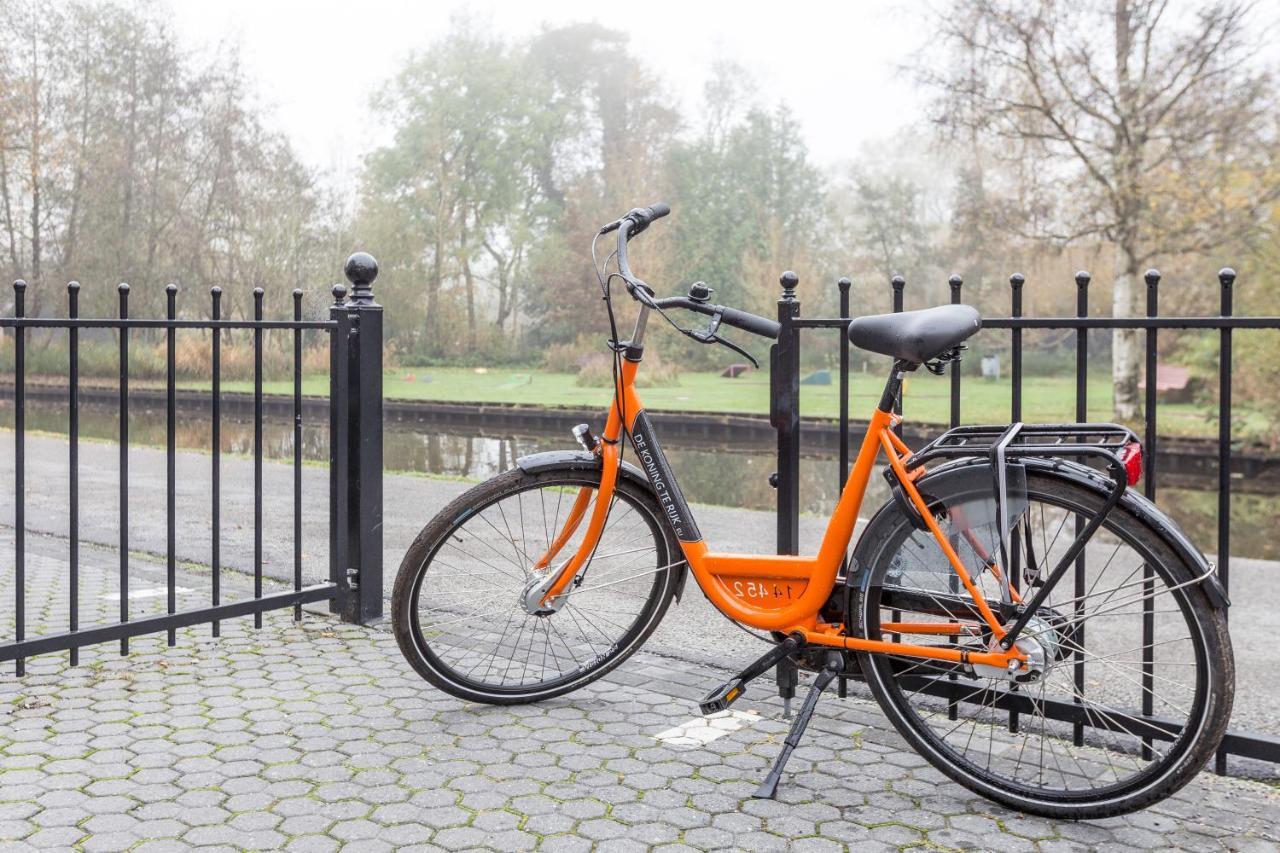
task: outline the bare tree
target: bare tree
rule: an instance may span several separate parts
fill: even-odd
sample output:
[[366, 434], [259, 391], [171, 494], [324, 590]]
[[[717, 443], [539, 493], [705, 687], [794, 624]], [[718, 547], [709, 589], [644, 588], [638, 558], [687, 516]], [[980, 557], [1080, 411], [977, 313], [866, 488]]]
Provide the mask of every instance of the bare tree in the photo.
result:
[[[195, 291], [214, 283], [228, 286], [227, 312], [246, 309], [252, 284], [304, 285], [318, 270], [331, 269], [339, 250], [324, 243], [335, 218], [324, 211], [313, 173], [298, 162], [283, 137], [267, 130], [252, 105], [253, 94], [233, 52], [220, 51], [206, 63], [184, 55], [161, 7], [82, 0], [0, 0], [0, 274], [46, 282], [76, 278], [85, 283], [80, 307], [88, 314], [115, 310], [115, 281], [135, 283], [139, 310], [159, 310], [164, 301], [163, 283], [172, 279]], [[27, 308], [38, 314], [56, 290], [33, 286]]]
[[[922, 80], [937, 95], [935, 117], [944, 127], [993, 138], [1020, 177], [1022, 205], [1005, 204], [1017, 214], [1010, 227], [1022, 235], [1060, 243], [1086, 239], [1109, 241], [1115, 248], [1113, 312], [1117, 317], [1141, 312], [1140, 270], [1158, 257], [1207, 252], [1258, 232], [1267, 207], [1280, 193], [1280, 178], [1275, 170], [1274, 94], [1271, 78], [1258, 60], [1263, 34], [1254, 25], [1253, 4], [1244, 0], [1210, 0], [1191, 7], [1159, 0], [955, 0], [936, 21], [949, 49]], [[1137, 330], [1115, 332], [1112, 362], [1116, 417], [1129, 421], [1141, 415], [1138, 379], [1143, 344]]]

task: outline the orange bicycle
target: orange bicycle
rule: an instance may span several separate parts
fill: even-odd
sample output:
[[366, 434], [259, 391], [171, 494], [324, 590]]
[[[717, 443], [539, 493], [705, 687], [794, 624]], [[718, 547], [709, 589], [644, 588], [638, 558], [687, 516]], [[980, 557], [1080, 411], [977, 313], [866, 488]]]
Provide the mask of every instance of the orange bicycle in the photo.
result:
[[[465, 492], [429, 522], [407, 552], [396, 579], [392, 606], [395, 635], [407, 659], [434, 686], [465, 700], [500, 704], [529, 702], [564, 694], [603, 676], [640, 648], [681, 593], [689, 571], [713, 606], [743, 626], [767, 633], [768, 652], [703, 700], [703, 713], [720, 712], [741, 696], [748, 682], [785, 660], [815, 671], [811, 689], [758, 796], [771, 797], [824, 689], [835, 679], [860, 678], [906, 741], [955, 782], [1018, 810], [1052, 817], [1087, 818], [1125, 813], [1169, 796], [1199, 771], [1223, 737], [1233, 701], [1234, 673], [1223, 591], [1212, 566], [1160, 509], [1128, 488], [1141, 476], [1142, 452], [1132, 431], [1114, 424], [968, 426], [954, 429], [914, 454], [894, 433], [904, 374], [923, 366], [939, 373], [982, 324], [977, 311], [963, 304], [854, 319], [847, 328], [852, 344], [895, 361], [816, 555], [759, 555], [714, 551], [706, 544], [635, 389], [647, 323], [655, 311], [693, 339], [738, 348], [718, 334], [725, 325], [776, 340], [780, 326], [771, 320], [710, 302], [706, 285], [695, 285], [688, 296], [660, 298], [629, 269], [627, 243], [670, 209], [656, 205], [633, 210], [596, 236], [617, 230], [616, 272], [598, 268], [612, 332], [616, 392], [601, 436], [574, 429], [581, 449], [524, 456], [512, 469]], [[882, 456], [892, 493], [850, 549], [864, 492]], [[617, 335], [610, 290], [620, 280], [641, 307], [630, 340]], [[681, 329], [667, 313], [676, 308], [710, 317], [706, 329]], [[624, 439], [629, 439], [639, 464], [623, 461]]]

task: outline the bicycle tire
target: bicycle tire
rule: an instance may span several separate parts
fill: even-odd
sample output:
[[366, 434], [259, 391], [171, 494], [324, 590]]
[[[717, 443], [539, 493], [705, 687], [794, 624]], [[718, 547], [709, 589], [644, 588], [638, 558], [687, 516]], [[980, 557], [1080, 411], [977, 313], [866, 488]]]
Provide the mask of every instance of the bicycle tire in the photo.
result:
[[[651, 491], [623, 478], [616, 484], [615, 503], [601, 538], [602, 544], [621, 521], [617, 507], [622, 506], [639, 517], [635, 542], [651, 543], [656, 568], [633, 618], [601, 653], [582, 624], [592, 616], [573, 612], [586, 597], [572, 594], [563, 610], [546, 616], [521, 615], [525, 625], [537, 620], [563, 620], [564, 629], [544, 624], [544, 669], [548, 650], [553, 652], [553, 663], [567, 653], [575, 664], [580, 662], [573, 645], [575, 630], [587, 641], [588, 662], [549, 679], [516, 684], [497, 683], [490, 668], [480, 679], [445, 660], [444, 639], [463, 643], [453, 636], [429, 638], [420, 618], [422, 596], [430, 593], [432, 563], [443, 564], [442, 549], [465, 525], [514, 496], [524, 509], [524, 495], [547, 488], [561, 494], [567, 490], [598, 487], [599, 473], [566, 467], [529, 473], [516, 467], [468, 490], [445, 507], [420, 532], [402, 560], [392, 593], [392, 628], [404, 656], [422, 677], [442, 691], [464, 700], [500, 705], [533, 702], [566, 694], [600, 678], [623, 662], [644, 643], [663, 618], [675, 591], [678, 548], [671, 540], [663, 513]], [[518, 606], [517, 594], [490, 593], [493, 609]], [[455, 621], [456, 626], [490, 619], [493, 615], [486, 606], [470, 620]], [[602, 557], [599, 547], [587, 565], [585, 578], [591, 579]], [[493, 642], [492, 631], [481, 641], [500, 647], [503, 641]], [[573, 553], [574, 543], [564, 546], [561, 558]], [[549, 541], [554, 524], [543, 524]], [[526, 651], [525, 668], [537, 650]], [[536, 640], [538, 627], [535, 622], [531, 635]]]
[[[1167, 661], [1169, 666], [1195, 667], [1194, 697], [1183, 730], [1164, 754], [1154, 750], [1147, 766], [1139, 766], [1148, 756], [1148, 729], [1137, 724], [1137, 718], [1102, 702], [1090, 719], [1106, 730], [1090, 729], [1083, 746], [1070, 745], [1086, 758], [1075, 760], [1082, 773], [1064, 769], [1058, 750], [1067, 755], [1065, 723], [1051, 723], [1043, 686], [1039, 705], [1031, 700], [1030, 707], [1043, 713], [1038, 737], [1041, 763], [1045, 763], [1045, 743], [1058, 762], [1063, 784], [1055, 787], [1018, 778], [1028, 742], [1035, 734], [1034, 723], [1026, 723], [1016, 766], [1009, 770], [1019, 730], [1010, 712], [1007, 737], [1003, 714], [1012, 704], [997, 707], [999, 698], [992, 679], [982, 691], [981, 677], [967, 701], [936, 681], [931, 684], [896, 657], [860, 653], [859, 660], [870, 690], [888, 718], [913, 748], [951, 779], [981, 795], [1021, 811], [1052, 818], [1089, 819], [1123, 814], [1145, 807], [1172, 794], [1192, 779], [1218, 748], [1228, 723], [1234, 692], [1234, 666], [1224, 612], [1214, 608], [1192, 570], [1159, 533], [1126, 507], [1130, 496], [1109, 514], [1099, 535], [1112, 537], [1152, 567], [1153, 582], [1143, 580], [1139, 595], [1145, 596], [1161, 582], [1178, 607], [1160, 614], [1178, 613], [1186, 623], [1192, 661], [1181, 659], [1187, 652], [1171, 650], [1180, 659]], [[873, 517], [853, 557], [870, 575], [861, 586], [854, 613], [868, 638], [881, 639], [880, 618], [888, 603], [907, 599], [894, 593], [908, 588], [885, 582], [892, 577], [899, 583], [904, 576], [903, 561], [913, 537], [926, 536], [890, 502]], [[1027, 477], [1028, 505], [1053, 506], [1062, 512], [1063, 522], [1079, 514], [1087, 518], [1101, 509], [1105, 495], [1061, 474], [1035, 471]], [[945, 702], [949, 721], [971, 711], [975, 693], [984, 704], [990, 697], [990, 715], [980, 726], [994, 744], [1000, 738], [1000, 749], [987, 746], [987, 767], [979, 767], [980, 751], [971, 756], [968, 743], [960, 755], [959, 742], [964, 729], [953, 739], [931, 723], [942, 710], [938, 695], [947, 695]], [[1120, 729], [1132, 736], [1124, 750], [1138, 753], [1132, 778], [1121, 779], [1113, 761], [1116, 782], [1105, 786], [1099, 773], [1097, 789], [1071, 790], [1068, 776], [1086, 775], [1102, 763], [1095, 754], [1107, 750], [1106, 739], [1126, 740]], [[1108, 656], [1085, 656], [1087, 618], [1058, 623], [1057, 632], [1076, 640], [1068, 654], [1080, 653], [1080, 659], [1102, 664]], [[1114, 673], [1115, 655], [1102, 668], [1120, 693], [1127, 690], [1124, 673]], [[970, 742], [979, 730], [984, 705], [972, 712]], [[1091, 630], [1104, 634], [1117, 630], [1100, 621]], [[1070, 699], [1085, 707], [1084, 691], [1075, 690]], [[1097, 615], [1115, 617], [1105, 599]], [[992, 771], [993, 751], [1003, 771]], [[958, 681], [954, 668], [945, 678]], [[1046, 685], [1053, 678], [1052, 671], [1042, 679]], [[1111, 569], [1108, 561], [1099, 578]], [[939, 693], [927, 696], [930, 687]]]

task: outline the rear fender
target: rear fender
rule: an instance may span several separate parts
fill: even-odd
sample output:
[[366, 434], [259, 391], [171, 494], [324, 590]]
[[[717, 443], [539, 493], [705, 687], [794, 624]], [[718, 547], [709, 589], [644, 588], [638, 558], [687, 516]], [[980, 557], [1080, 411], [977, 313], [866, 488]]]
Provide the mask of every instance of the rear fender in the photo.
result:
[[[527, 473], [537, 473], [551, 470], [602, 471], [602, 458], [593, 452], [580, 449], [566, 449], [541, 452], [516, 458], [516, 467]], [[652, 486], [643, 471], [633, 464], [624, 460], [621, 463], [620, 477], [653, 494]], [[678, 603], [681, 599], [688, 575], [688, 562], [683, 562], [675, 570], [674, 595]], [[673, 547], [672, 557], [680, 555], [679, 544], [668, 524], [667, 528]]]
[[[1148, 499], [1132, 489], [1127, 489], [1120, 502], [1122, 506], [1166, 540], [1183, 561], [1190, 567], [1195, 575], [1204, 577], [1202, 585], [1211, 604], [1217, 609], [1226, 609], [1230, 601], [1218, 575], [1204, 555], [1169, 516]], [[1114, 481], [1104, 473], [1079, 463], [1060, 458], [1043, 458], [1027, 457], [1016, 460], [1030, 472], [1050, 473], [1064, 477], [1079, 486], [1106, 497], [1114, 487]], [[960, 483], [974, 477], [977, 483], [991, 483], [990, 462], [986, 459], [969, 458], [952, 461], [931, 469], [915, 485], [924, 494], [934, 485], [936, 491], [946, 493], [943, 483], [953, 489]], [[869, 555], [861, 554], [855, 549], [855, 558], [859, 558], [858, 566], [867, 566]], [[877, 512], [896, 511], [896, 504], [892, 501]]]

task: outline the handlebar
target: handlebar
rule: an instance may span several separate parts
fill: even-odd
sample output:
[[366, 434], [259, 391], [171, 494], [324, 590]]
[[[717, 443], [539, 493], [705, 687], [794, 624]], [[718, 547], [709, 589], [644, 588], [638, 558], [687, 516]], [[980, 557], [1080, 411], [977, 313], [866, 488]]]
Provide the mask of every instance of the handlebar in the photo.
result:
[[630, 236], [637, 235], [647, 228], [651, 222], [664, 217], [670, 213], [670, 207], [665, 203], [659, 202], [645, 208], [634, 208], [619, 219], [602, 227], [598, 233], [602, 235], [618, 229], [626, 222], [631, 222]]
[[627, 255], [627, 244], [630, 239], [643, 231], [654, 221], [668, 215], [671, 209], [667, 204], [660, 202], [644, 208], [634, 208], [622, 217], [602, 227], [599, 233], [605, 234], [618, 229], [617, 259], [619, 271], [627, 282], [631, 295], [643, 304], [660, 309], [678, 307], [708, 316], [719, 315], [721, 323], [758, 335], [776, 340], [780, 333], [780, 325], [775, 321], [726, 306], [714, 305], [685, 296], [654, 299], [652, 289], [631, 272]]
[[763, 337], [776, 340], [780, 333], [780, 325], [775, 321], [730, 307], [711, 304], [694, 300], [689, 297], [679, 296], [653, 300], [658, 308], [678, 307], [708, 316], [714, 316], [719, 312], [722, 323]]

